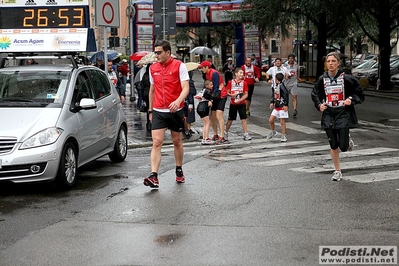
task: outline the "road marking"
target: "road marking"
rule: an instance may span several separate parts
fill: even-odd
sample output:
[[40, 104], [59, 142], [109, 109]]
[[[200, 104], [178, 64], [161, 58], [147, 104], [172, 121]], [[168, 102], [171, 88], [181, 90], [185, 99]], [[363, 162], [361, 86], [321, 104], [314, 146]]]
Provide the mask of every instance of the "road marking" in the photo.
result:
[[[242, 149], [216, 150], [209, 153], [209, 156], [216, 160], [225, 161], [232, 161], [240, 159], [248, 159], [265, 158], [283, 156], [299, 154], [329, 149], [329, 145], [324, 145], [304, 147], [293, 149], [294, 148], [286, 149], [274, 150], [270, 150], [263, 152], [259, 152], [258, 149], [270, 149], [278, 147], [289, 147], [289, 144], [293, 145], [298, 144], [297, 142], [293, 143], [278, 143], [274, 144], [270, 144], [262, 146], [256, 146], [257, 153], [251, 153], [237, 154], [235, 153], [249, 151], [254, 149], [254, 147], [247, 147]], [[314, 142], [309, 142], [310, 145]]]
[[[352, 132], [364, 132], [369, 131], [368, 129], [360, 128], [354, 128], [349, 130]], [[323, 130], [321, 127], [321, 122], [319, 121], [311, 121], [311, 123], [319, 125], [320, 127], [321, 132], [325, 134], [324, 128]]]
[[[399, 166], [399, 157], [390, 157], [388, 158], [368, 159], [357, 161], [345, 162], [341, 162], [340, 167], [341, 165], [341, 169], [356, 169], [363, 168], [361, 169], [371, 168], [375, 166], [380, 166], [398, 164]], [[315, 166], [317, 167], [307, 165], [307, 166], [295, 168], [291, 168], [290, 170], [301, 172], [312, 173], [328, 171], [333, 171], [334, 170], [332, 162], [327, 165], [319, 166]]]
[[383, 125], [385, 124], [371, 122], [362, 120], [360, 120], [357, 122], [361, 125], [365, 126], [369, 126], [379, 128], [388, 129], [396, 131], [399, 131], [399, 128], [395, 126]]
[[[329, 154], [321, 155], [314, 155], [302, 157], [291, 158], [287, 158], [274, 160], [270, 160], [259, 162], [253, 162], [249, 165], [258, 166], [272, 166], [292, 164], [320, 160], [331, 160], [331, 155], [326, 151]], [[357, 150], [350, 152], [341, 153], [340, 156], [342, 158], [346, 158], [362, 156], [373, 155], [388, 152], [398, 151], [398, 149], [388, 148], [380, 147], [382, 148], [372, 148], [360, 150]]]
[[[290, 122], [286, 122], [286, 128], [289, 129], [301, 132], [307, 134], [316, 134], [325, 133], [325, 131], [320, 128], [321, 129], [317, 129], [305, 126], [299, 125], [295, 123]], [[320, 125], [320, 122], [319, 123]]]
[[343, 179], [346, 180], [361, 183], [369, 183], [383, 181], [393, 180], [398, 179], [399, 174], [399, 170], [394, 170], [392, 171], [386, 171], [370, 173], [365, 174], [361, 175], [344, 176]]

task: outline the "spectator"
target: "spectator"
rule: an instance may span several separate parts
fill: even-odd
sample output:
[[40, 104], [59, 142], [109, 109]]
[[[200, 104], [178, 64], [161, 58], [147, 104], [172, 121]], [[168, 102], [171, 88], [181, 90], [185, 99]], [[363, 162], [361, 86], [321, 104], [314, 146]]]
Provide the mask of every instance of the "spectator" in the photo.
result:
[[227, 61], [223, 66], [223, 71], [225, 75], [225, 85], [227, 85], [229, 81], [233, 79], [233, 75], [235, 67], [234, 63], [233, 65], [233, 60], [230, 56], [227, 60]]

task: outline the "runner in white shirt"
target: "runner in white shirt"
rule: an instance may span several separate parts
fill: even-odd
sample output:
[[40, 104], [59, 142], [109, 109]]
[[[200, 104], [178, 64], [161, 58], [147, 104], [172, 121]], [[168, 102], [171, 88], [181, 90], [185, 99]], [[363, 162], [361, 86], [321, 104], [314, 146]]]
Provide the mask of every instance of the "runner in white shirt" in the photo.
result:
[[288, 90], [292, 97], [293, 107], [293, 117], [296, 117], [297, 113], [297, 100], [298, 88], [297, 84], [298, 76], [298, 66], [296, 62], [295, 61], [295, 55], [291, 54], [288, 55], [288, 60], [284, 65], [287, 69], [289, 74], [288, 75], [288, 79], [284, 80], [284, 84]]
[[269, 69], [266, 73], [266, 80], [268, 80], [268, 82], [273, 88], [276, 87], [275, 80], [276, 74], [278, 73], [282, 73], [287, 80], [289, 73], [289, 72], [286, 67], [282, 66], [282, 59], [280, 58], [276, 58], [275, 61], [274, 66], [270, 68]]

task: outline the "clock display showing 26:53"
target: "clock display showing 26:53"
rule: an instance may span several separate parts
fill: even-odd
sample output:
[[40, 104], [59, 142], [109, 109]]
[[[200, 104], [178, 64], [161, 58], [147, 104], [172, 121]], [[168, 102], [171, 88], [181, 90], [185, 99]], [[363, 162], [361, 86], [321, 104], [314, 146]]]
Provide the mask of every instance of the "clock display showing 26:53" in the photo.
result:
[[85, 6], [63, 6], [54, 6], [52, 7], [19, 7], [11, 9], [9, 8], [0, 8], [0, 29], [9, 29], [42, 28], [89, 28], [88, 13], [88, 8]]

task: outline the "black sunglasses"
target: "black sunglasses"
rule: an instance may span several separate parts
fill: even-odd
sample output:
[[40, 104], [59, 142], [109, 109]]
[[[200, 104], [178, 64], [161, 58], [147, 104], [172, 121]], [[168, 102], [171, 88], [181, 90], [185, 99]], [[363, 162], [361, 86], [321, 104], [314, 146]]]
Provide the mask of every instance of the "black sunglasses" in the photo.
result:
[[158, 55], [162, 54], [164, 51], [154, 51], [155, 54]]

